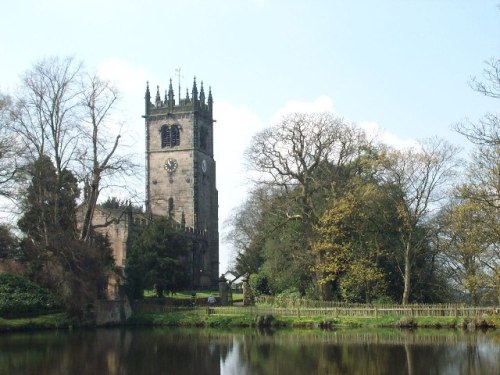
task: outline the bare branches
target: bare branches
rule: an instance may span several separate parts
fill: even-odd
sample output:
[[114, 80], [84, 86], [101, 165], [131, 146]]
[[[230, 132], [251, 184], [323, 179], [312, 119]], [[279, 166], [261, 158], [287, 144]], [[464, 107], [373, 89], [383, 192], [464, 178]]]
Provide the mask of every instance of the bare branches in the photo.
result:
[[111, 137], [107, 134], [113, 122], [112, 109], [118, 98], [117, 91], [107, 81], [103, 81], [99, 77], [87, 75], [82, 82], [81, 106], [83, 111], [81, 129], [83, 136], [83, 142], [91, 152], [83, 152], [80, 158], [82, 165], [85, 184], [84, 191], [84, 203], [86, 208], [80, 238], [87, 241], [92, 233], [92, 220], [102, 186], [102, 180], [117, 174], [127, 173], [132, 168], [132, 164], [129, 160], [116, 154], [121, 136], [119, 132]]
[[408, 304], [411, 286], [410, 282], [414, 263], [418, 254], [422, 251], [425, 238], [418, 239], [417, 235], [419, 228], [431, 219], [431, 212], [439, 207], [441, 202], [446, 198], [455, 173], [457, 148], [443, 140], [431, 139], [420, 143], [420, 149], [412, 149], [405, 151], [392, 150], [388, 152], [385, 165], [386, 171], [384, 176], [388, 185], [394, 185], [397, 193], [393, 196], [402, 224], [400, 230], [400, 237], [402, 245], [402, 255], [404, 267], [403, 276], [404, 281], [403, 304]]
[[479, 80], [477, 77], [473, 77], [469, 85], [476, 91], [486, 96], [498, 99], [500, 99], [500, 59], [492, 58], [488, 61], [484, 61], [486, 66], [483, 71], [483, 79]]
[[251, 146], [246, 154], [247, 164], [260, 175], [257, 183], [283, 188], [286, 192], [291, 188], [296, 189], [302, 209], [301, 215], [303, 221], [315, 220], [312, 195], [321, 185], [319, 179], [320, 169], [329, 166], [345, 165], [359, 156], [363, 147], [366, 143], [364, 133], [347, 123], [343, 119], [328, 113], [308, 114], [296, 113], [284, 117], [279, 124], [274, 127], [266, 129], [255, 136]]
[[16, 100], [16, 108], [11, 113], [12, 121], [10, 125], [22, 141], [23, 145], [29, 153], [31, 160], [35, 160], [45, 154], [50, 156], [54, 161], [58, 174], [73, 161], [74, 153], [77, 146], [77, 135], [76, 118], [78, 103], [77, 98], [79, 92], [76, 80], [81, 70], [81, 64], [77, 63], [71, 58], [62, 59], [56, 58], [49, 58], [36, 63], [31, 70], [24, 74], [22, 90]]
[[[462, 197], [486, 204], [497, 209], [500, 209], [500, 118], [498, 113], [488, 113], [482, 119], [475, 123], [469, 121], [463, 122], [455, 126], [455, 130], [466, 137], [471, 142], [477, 146], [472, 155], [472, 161], [468, 164], [467, 173], [468, 177], [467, 182], [459, 189]], [[491, 98], [500, 99], [500, 59], [492, 59], [486, 62], [486, 67], [483, 72], [483, 80], [473, 79], [470, 86], [475, 90]]]

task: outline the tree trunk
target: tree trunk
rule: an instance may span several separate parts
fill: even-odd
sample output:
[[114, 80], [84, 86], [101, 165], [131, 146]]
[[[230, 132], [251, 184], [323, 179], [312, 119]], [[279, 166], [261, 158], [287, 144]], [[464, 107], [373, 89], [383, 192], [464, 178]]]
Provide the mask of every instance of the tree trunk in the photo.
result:
[[[80, 239], [87, 243], [88, 243], [91, 234], [92, 222], [93, 216], [97, 202], [98, 194], [98, 182], [92, 182], [90, 189], [90, 193], [88, 199], [83, 222], [81, 234]], [[94, 177], [93, 181], [98, 178]]]
[[404, 289], [403, 293], [402, 304], [404, 305], [408, 304], [409, 300], [410, 289], [411, 285], [410, 286], [411, 266], [411, 255], [410, 257], [411, 250], [411, 246], [410, 241], [408, 241], [405, 247], [404, 262], [404, 268], [405, 266], [404, 273]]

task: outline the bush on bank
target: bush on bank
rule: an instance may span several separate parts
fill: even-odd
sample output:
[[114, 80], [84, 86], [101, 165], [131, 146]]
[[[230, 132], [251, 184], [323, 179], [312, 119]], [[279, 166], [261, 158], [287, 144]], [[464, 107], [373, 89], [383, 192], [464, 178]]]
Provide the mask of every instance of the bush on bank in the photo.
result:
[[50, 292], [25, 278], [11, 274], [0, 274], [0, 317], [6, 318], [32, 316], [41, 315], [60, 310], [62, 305]]

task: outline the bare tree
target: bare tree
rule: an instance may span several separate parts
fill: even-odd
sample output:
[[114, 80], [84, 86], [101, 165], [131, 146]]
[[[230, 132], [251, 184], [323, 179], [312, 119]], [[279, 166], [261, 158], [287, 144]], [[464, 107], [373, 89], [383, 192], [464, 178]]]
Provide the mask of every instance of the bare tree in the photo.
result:
[[[115, 126], [118, 121], [112, 115], [118, 99], [117, 91], [107, 82], [102, 80], [95, 74], [90, 74], [72, 58], [64, 58], [52, 57], [36, 63], [24, 76], [19, 94], [16, 99], [14, 108], [10, 113], [10, 128], [23, 145], [29, 163], [47, 155], [53, 162], [59, 180], [66, 169], [71, 170], [78, 178], [84, 190], [83, 199], [85, 213], [80, 238], [87, 241], [91, 232], [93, 214], [101, 191], [112, 184], [111, 179], [134, 174], [132, 157], [118, 153], [121, 127]], [[56, 219], [58, 214], [59, 206], [56, 201], [53, 208]]]
[[[475, 145], [472, 155], [471, 161], [467, 164], [465, 180], [459, 188], [459, 194], [462, 199], [474, 202], [480, 213], [479, 217], [484, 217], [483, 225], [489, 234], [489, 240], [482, 243], [489, 243], [486, 247], [489, 257], [482, 258], [482, 269], [489, 277], [497, 294], [497, 298], [500, 299], [500, 258], [499, 254], [500, 232], [499, 228], [500, 210], [500, 113], [487, 113], [483, 118], [476, 122], [464, 121], [456, 125], [455, 129]], [[474, 90], [490, 98], [500, 99], [500, 59], [492, 57], [486, 64], [482, 78], [474, 77], [470, 84]]]
[[254, 136], [251, 146], [247, 151], [246, 158], [250, 168], [258, 172], [259, 176], [257, 182], [280, 188], [284, 191], [294, 190], [297, 194], [296, 198], [300, 204], [301, 212], [289, 212], [289, 219], [298, 219], [310, 224], [316, 222], [319, 216], [315, 209], [312, 197], [315, 192], [323, 187], [321, 176], [322, 169], [345, 164], [353, 160], [361, 153], [366, 142], [363, 132], [330, 113], [318, 113], [314, 114], [296, 113], [284, 117], [276, 126], [268, 128]]
[[420, 149], [412, 149], [404, 151], [394, 150], [387, 151], [385, 179], [388, 185], [396, 188], [392, 196], [395, 201], [402, 224], [399, 233], [402, 246], [401, 252], [403, 266], [401, 270], [404, 282], [404, 289], [402, 299], [403, 305], [408, 303], [411, 290], [411, 284], [412, 268], [419, 254], [424, 248], [429, 238], [421, 234], [420, 229], [432, 219], [432, 213], [436, 211], [447, 198], [447, 188], [451, 187], [452, 179], [454, 177], [456, 164], [455, 159], [457, 149], [445, 141], [437, 139], [431, 139], [420, 143]]
[[[15, 134], [16, 140], [20, 141], [26, 157], [26, 164], [32, 164], [46, 156], [50, 157], [56, 169], [57, 179], [57, 185], [62, 186], [63, 171], [74, 161], [75, 151], [78, 144], [78, 126], [77, 118], [79, 89], [77, 80], [81, 70], [81, 64], [76, 62], [71, 58], [48, 58], [37, 63], [24, 75], [20, 92], [15, 99], [15, 106], [10, 112], [9, 128]], [[61, 208], [57, 198], [52, 207], [54, 217], [57, 222]], [[43, 192], [40, 190], [39, 198], [44, 201]]]
[[[466, 183], [462, 186], [461, 193], [463, 197], [484, 203], [497, 209], [500, 209], [500, 117], [498, 113], [488, 113], [483, 118], [476, 122], [464, 121], [456, 125], [455, 128], [459, 133], [463, 135], [476, 146], [472, 155], [472, 160], [468, 166], [468, 178]], [[500, 59], [492, 59], [485, 64], [487, 65], [483, 73], [483, 80], [474, 77], [471, 83], [471, 87], [478, 92], [491, 98], [500, 99]]]
[[77, 116], [79, 91], [78, 78], [82, 68], [80, 63], [75, 62], [73, 58], [60, 59], [55, 57], [42, 60], [34, 65], [31, 70], [27, 71], [23, 77], [21, 89], [16, 99], [16, 106], [11, 113], [12, 121], [10, 125], [18, 136], [27, 152], [27, 155], [32, 162], [45, 155], [49, 156], [53, 161], [58, 174], [74, 160], [75, 149], [78, 143], [78, 120]]
[[103, 179], [110, 179], [118, 174], [125, 174], [130, 175], [136, 167], [129, 156], [120, 155], [117, 151], [121, 135], [118, 128], [115, 135], [110, 135], [109, 131], [113, 122], [112, 111], [118, 98], [116, 89], [108, 82], [101, 80], [97, 75], [89, 75], [84, 78], [81, 96], [81, 105], [83, 109], [81, 129], [86, 146], [80, 156], [83, 171], [84, 191], [83, 203], [85, 210], [80, 236], [81, 240], [88, 241], [92, 233], [92, 220], [100, 192], [107, 184], [103, 187]]

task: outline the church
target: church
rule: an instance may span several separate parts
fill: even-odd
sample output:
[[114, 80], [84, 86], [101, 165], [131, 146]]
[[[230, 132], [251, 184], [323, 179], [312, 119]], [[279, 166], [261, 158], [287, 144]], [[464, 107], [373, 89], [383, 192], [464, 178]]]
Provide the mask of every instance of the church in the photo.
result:
[[[216, 163], [214, 159], [213, 138], [213, 100], [210, 88], [206, 96], [202, 81], [199, 92], [195, 77], [191, 92], [187, 89], [185, 98], [176, 100], [171, 80], [168, 88], [161, 97], [159, 85], [153, 100], [148, 83], [145, 94], [145, 111], [143, 116], [145, 123], [145, 213], [135, 213], [130, 210], [121, 212], [97, 208], [93, 220], [97, 232], [107, 236], [111, 243], [116, 264], [123, 271], [125, 266], [129, 235], [135, 226], [143, 226], [154, 217], [169, 217], [176, 227], [191, 239], [192, 246], [187, 260], [190, 271], [191, 287], [196, 288], [211, 288], [217, 286], [219, 266], [218, 201], [218, 192], [216, 186]], [[120, 280], [111, 280], [107, 291], [111, 298], [116, 295]]]
[[148, 84], [145, 95], [145, 116], [146, 158], [145, 162], [146, 174], [146, 212], [152, 216], [161, 216], [168, 217], [179, 223], [194, 238], [191, 259], [192, 278], [194, 287], [208, 287], [217, 285], [219, 261], [218, 208], [218, 192], [216, 188], [216, 164], [214, 159], [213, 124], [213, 101], [211, 89], [206, 97], [202, 82], [199, 92], [195, 78], [190, 95], [188, 90], [184, 99], [175, 100], [171, 79], [162, 101], [159, 86], [153, 102]]

